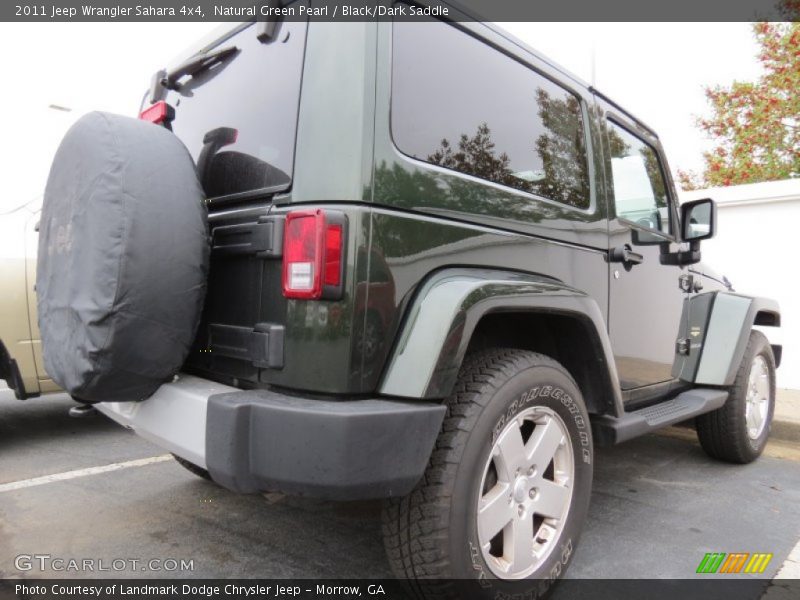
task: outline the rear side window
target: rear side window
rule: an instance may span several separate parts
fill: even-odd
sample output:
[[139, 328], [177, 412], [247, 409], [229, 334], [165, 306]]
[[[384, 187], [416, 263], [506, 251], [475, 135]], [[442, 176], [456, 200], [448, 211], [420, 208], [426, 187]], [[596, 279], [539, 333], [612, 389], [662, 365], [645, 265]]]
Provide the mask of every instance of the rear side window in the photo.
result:
[[397, 146], [405, 155], [579, 208], [589, 208], [590, 200], [584, 125], [579, 98], [533, 70], [449, 24], [433, 21], [429, 22], [396, 22], [393, 29], [392, 134]]
[[227, 196], [277, 187], [288, 188], [291, 182], [302, 70], [307, 23], [287, 21], [281, 23], [278, 40], [265, 44], [259, 42], [254, 27], [248, 27], [231, 38], [220, 43], [218, 47], [236, 46], [239, 51], [221, 63], [185, 81], [180, 90], [169, 93], [167, 100], [177, 110], [172, 129], [187, 146], [198, 167], [198, 174], [208, 197]]

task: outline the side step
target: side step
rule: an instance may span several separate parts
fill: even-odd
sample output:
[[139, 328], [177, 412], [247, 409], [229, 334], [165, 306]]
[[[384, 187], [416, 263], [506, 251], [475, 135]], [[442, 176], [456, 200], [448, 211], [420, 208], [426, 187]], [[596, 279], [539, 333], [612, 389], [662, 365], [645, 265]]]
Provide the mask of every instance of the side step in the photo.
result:
[[708, 388], [697, 388], [682, 393], [671, 399], [636, 411], [624, 413], [620, 418], [605, 415], [592, 419], [593, 433], [595, 442], [600, 445], [608, 445], [620, 443], [642, 435], [717, 409], [723, 406], [728, 397], [728, 391]]

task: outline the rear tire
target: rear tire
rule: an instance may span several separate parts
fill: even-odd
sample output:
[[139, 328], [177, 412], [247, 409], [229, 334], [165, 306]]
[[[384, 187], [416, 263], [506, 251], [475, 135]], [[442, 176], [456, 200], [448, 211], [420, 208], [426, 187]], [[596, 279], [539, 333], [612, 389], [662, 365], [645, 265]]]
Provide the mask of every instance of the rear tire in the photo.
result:
[[775, 358], [767, 339], [760, 331], [751, 331], [749, 341], [733, 385], [729, 389], [729, 398], [721, 408], [696, 418], [696, 429], [701, 446], [709, 456], [727, 462], [743, 464], [750, 463], [760, 456], [767, 443], [775, 407]]
[[541, 354], [515, 349], [488, 349], [466, 357], [448, 406], [442, 429], [423, 478], [408, 497], [386, 500], [383, 512], [383, 534], [389, 561], [396, 576], [408, 580], [413, 594], [421, 598], [494, 596], [498, 594], [528, 594], [539, 598], [565, 570], [572, 558], [588, 509], [591, 487], [593, 454], [590, 424], [580, 391], [569, 373], [557, 362]]

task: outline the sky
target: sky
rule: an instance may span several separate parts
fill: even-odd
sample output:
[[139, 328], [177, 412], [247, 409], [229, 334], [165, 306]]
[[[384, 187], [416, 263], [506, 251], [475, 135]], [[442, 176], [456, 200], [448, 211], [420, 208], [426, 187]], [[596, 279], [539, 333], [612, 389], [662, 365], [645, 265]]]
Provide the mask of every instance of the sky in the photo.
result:
[[[212, 23], [4, 23], [0, 24], [0, 52], [4, 58], [4, 92], [0, 97], [4, 143], [0, 148], [0, 172], [4, 183], [0, 197], [0, 212], [42, 194], [54, 151], [67, 128], [83, 112], [97, 109], [135, 116], [152, 74], [197, 40], [218, 26]], [[709, 144], [694, 125], [695, 116], [708, 112], [702, 86], [755, 79], [760, 71], [756, 58], [757, 47], [747, 23], [510, 23], [501, 25], [541, 53], [605, 93], [660, 133], [671, 168], [702, 170], [702, 152]], [[50, 105], [71, 107], [71, 113], [50, 109]]]
[[710, 148], [711, 143], [695, 125], [697, 116], [710, 114], [704, 91], [705, 86], [728, 85], [735, 80], [756, 80], [762, 71], [756, 58], [758, 50], [749, 23], [505, 23], [503, 27], [544, 55], [605, 94], [655, 130], [662, 142], [673, 174], [677, 169], [703, 171], [702, 152]]
[[[11, 206], [22, 204], [43, 192], [51, 161], [59, 142], [68, 128], [80, 114], [93, 110], [100, 110], [133, 116], [137, 115], [142, 96], [148, 87], [152, 74], [194, 42], [217, 27], [215, 23], [47, 23], [0, 23], [0, 53], [3, 57], [3, 92], [0, 96], [0, 115], [5, 143], [0, 145], [0, 174], [4, 182], [0, 196], [0, 213]], [[48, 109], [51, 104], [72, 108], [71, 113]]]

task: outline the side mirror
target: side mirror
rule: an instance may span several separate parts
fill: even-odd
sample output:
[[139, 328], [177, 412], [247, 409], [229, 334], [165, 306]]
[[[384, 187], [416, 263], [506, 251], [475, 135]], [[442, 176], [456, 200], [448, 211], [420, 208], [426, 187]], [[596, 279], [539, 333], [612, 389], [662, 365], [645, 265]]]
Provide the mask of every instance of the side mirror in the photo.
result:
[[681, 241], [689, 243], [689, 249], [676, 252], [669, 252], [669, 244], [663, 245], [660, 260], [661, 264], [683, 266], [697, 263], [701, 260], [700, 245], [701, 240], [712, 238], [716, 232], [716, 205], [712, 199], [702, 199], [682, 204], [681, 209]]
[[710, 199], [703, 199], [685, 203], [681, 207], [681, 216], [682, 240], [688, 242], [698, 242], [702, 240], [712, 238], [716, 232], [716, 205], [714, 201]]

